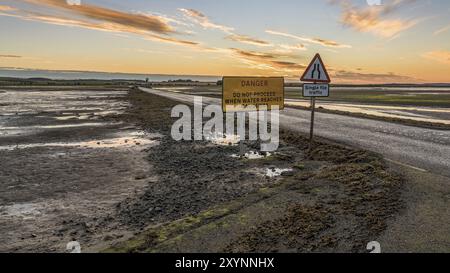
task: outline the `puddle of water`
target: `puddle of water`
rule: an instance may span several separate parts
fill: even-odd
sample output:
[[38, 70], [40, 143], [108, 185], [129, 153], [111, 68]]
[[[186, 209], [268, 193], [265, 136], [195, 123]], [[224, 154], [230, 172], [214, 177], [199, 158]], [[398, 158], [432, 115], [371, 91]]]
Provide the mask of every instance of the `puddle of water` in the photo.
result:
[[96, 117], [92, 115], [68, 115], [66, 116], [55, 117], [53, 118], [60, 121], [77, 120], [85, 120], [90, 119]]
[[[249, 153], [245, 153], [243, 157], [243, 158], [251, 160], [261, 159], [264, 158], [269, 157], [273, 154], [269, 153], [263, 154], [257, 152], [251, 151]], [[230, 156], [234, 158], [242, 158], [239, 155], [235, 154], [234, 154]]]
[[206, 136], [205, 137], [206, 140], [211, 142], [214, 144], [224, 146], [234, 146], [238, 145], [240, 140], [240, 136], [236, 135], [219, 134], [215, 133], [217, 134], [214, 134]]
[[289, 168], [284, 169], [278, 168], [267, 168], [266, 171], [265, 175], [268, 177], [272, 178], [280, 176], [284, 173], [288, 172], [292, 172], [293, 170]]
[[53, 125], [44, 125], [22, 126], [18, 126], [4, 127], [0, 126], [0, 136], [14, 136], [31, 134], [37, 131], [43, 130], [54, 129], [80, 128], [81, 127], [101, 127], [103, 126], [118, 125], [122, 123], [108, 123], [102, 122], [104, 123], [97, 122], [99, 123], [90, 122], [92, 123], [67, 124]]
[[[450, 109], [442, 108], [411, 107], [392, 106], [372, 105], [343, 104], [342, 104], [320, 103], [316, 106], [326, 109], [345, 112], [356, 113], [360, 113], [369, 115], [374, 116], [390, 118], [396, 118], [419, 121], [426, 122], [433, 122], [445, 124], [450, 124], [450, 120], [436, 118], [426, 115], [426, 112], [435, 113], [450, 113]], [[287, 103], [289, 105], [308, 107], [310, 106], [309, 102], [297, 101], [292, 100], [288, 100]], [[423, 117], [417, 116], [405, 115], [402, 111], [411, 111], [422, 112], [427, 117]]]
[[442, 92], [421, 92], [413, 93], [409, 93], [407, 94], [416, 95], [449, 95], [450, 93], [449, 93], [446, 91]]
[[10, 217], [21, 217], [25, 220], [27, 219], [31, 219], [37, 216], [41, 215], [41, 213], [36, 205], [31, 203], [25, 203], [23, 204], [16, 204], [8, 206], [0, 206], [0, 215]]
[[159, 87], [156, 89], [161, 90], [173, 91], [182, 90], [191, 90], [194, 88], [190, 87]]
[[[95, 113], [95, 115], [103, 116], [112, 115], [118, 115], [123, 114], [126, 112], [123, 110], [112, 110], [108, 111], [100, 111]], [[126, 109], [124, 108], [119, 108], [122, 109]]]
[[81, 123], [79, 124], [72, 124], [52, 125], [38, 125], [30, 126], [10, 127], [4, 127], [0, 128], [0, 129], [5, 130], [21, 130], [25, 131], [31, 129], [55, 129], [66, 128], [87, 127], [91, 127], [111, 125], [116, 125], [121, 123]]
[[100, 117], [102, 117], [110, 115], [119, 115], [124, 113], [124, 111], [98, 111], [94, 113], [85, 113], [76, 115], [72, 114], [68, 114], [68, 115], [54, 117], [54, 119], [61, 121], [74, 120], [82, 120], [97, 119]]
[[89, 113], [82, 113], [78, 114], [70, 113], [62, 113], [62, 116], [59, 116], [53, 118], [60, 121], [75, 120], [80, 120], [97, 119], [100, 117], [102, 117], [110, 115], [119, 115], [124, 113], [126, 111], [120, 110], [112, 110], [108, 111], [97, 111]]
[[383, 111], [380, 111], [380, 113], [392, 114], [396, 114], [400, 116], [411, 117], [413, 117], [426, 118], [430, 116], [418, 114], [402, 111], [392, 110], [387, 112]]
[[55, 111], [67, 112], [67, 110], [79, 111], [81, 110], [90, 111], [122, 110], [129, 105], [126, 102], [118, 101], [118, 97], [123, 97], [128, 92], [108, 91], [104, 92], [100, 91], [83, 91], [79, 90], [51, 91], [40, 91], [24, 90], [22, 91], [10, 91], [1, 94], [1, 107], [2, 113], [9, 114], [32, 114], [50, 110]]
[[[92, 149], [119, 148], [137, 148], [141, 149], [145, 148], [149, 146], [158, 144], [158, 141], [153, 139], [159, 138], [159, 135], [147, 135], [144, 133], [137, 132], [133, 132], [125, 136], [113, 138], [87, 141], [83, 142], [74, 142], [64, 143], [60, 142], [46, 143], [34, 143], [18, 145], [10, 145], [0, 146], [0, 150], [4, 150], [11, 151], [18, 149], [26, 149], [40, 147], [75, 147]], [[152, 139], [147, 138], [151, 137]]]

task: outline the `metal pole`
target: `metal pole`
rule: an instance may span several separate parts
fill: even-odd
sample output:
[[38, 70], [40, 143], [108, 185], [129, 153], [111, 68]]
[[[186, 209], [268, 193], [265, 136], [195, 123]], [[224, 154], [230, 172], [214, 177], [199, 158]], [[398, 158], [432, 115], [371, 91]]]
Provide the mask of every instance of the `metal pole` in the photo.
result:
[[315, 97], [312, 97], [311, 100], [311, 114], [310, 131], [309, 148], [309, 149], [308, 153], [310, 157], [313, 149], [314, 127], [315, 111]]

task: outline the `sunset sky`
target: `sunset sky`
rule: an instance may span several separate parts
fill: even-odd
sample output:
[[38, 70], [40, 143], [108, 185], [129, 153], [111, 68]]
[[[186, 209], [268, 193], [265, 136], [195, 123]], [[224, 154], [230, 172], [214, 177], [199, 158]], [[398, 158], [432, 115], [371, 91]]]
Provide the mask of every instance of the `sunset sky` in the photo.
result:
[[127, 1], [97, 0], [24, 0], [0, 1], [0, 68], [26, 68], [56, 70], [75, 70], [159, 74], [270, 76], [282, 76], [298, 79], [316, 52], [321, 54], [335, 83], [450, 82], [450, 0], [381, 0], [382, 6], [370, 6], [366, 0], [319, 0], [315, 1], [283, 0], [131, 0]]

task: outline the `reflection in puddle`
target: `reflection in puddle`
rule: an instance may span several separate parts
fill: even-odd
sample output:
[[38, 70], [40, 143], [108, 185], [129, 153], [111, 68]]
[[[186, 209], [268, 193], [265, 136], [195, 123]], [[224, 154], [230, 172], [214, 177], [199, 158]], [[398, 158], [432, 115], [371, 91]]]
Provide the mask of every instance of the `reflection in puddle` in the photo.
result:
[[190, 87], [158, 87], [157, 90], [162, 90], [175, 92], [176, 91], [191, 90], [194, 88]]
[[417, 92], [413, 93], [407, 93], [410, 95], [450, 95], [450, 93], [448, 92]]
[[266, 169], [266, 176], [272, 178], [280, 176], [284, 173], [288, 172], [292, 172], [294, 170], [287, 168], [288, 169], [274, 168], [270, 168]]
[[3, 115], [37, 114], [49, 111], [59, 111], [63, 112], [72, 111], [94, 111], [115, 110], [124, 109], [128, 106], [126, 102], [117, 99], [123, 97], [127, 94], [127, 91], [106, 91], [84, 90], [41, 91], [37, 91], [31, 88], [27, 90], [18, 91], [10, 90], [4, 93], [0, 93], [0, 102], [1, 100], [0, 110]]
[[380, 111], [380, 113], [384, 113], [394, 115], [409, 117], [413, 117], [426, 118], [429, 116], [425, 115], [418, 114], [402, 111], [393, 110], [389, 111]]
[[219, 134], [217, 133], [215, 134], [214, 134], [206, 136], [205, 137], [206, 140], [211, 142], [214, 144], [224, 146], [234, 146], [238, 144], [239, 144], [240, 138], [240, 136], [236, 135]]
[[156, 134], [148, 134], [148, 135], [143, 132], [133, 132], [125, 136], [120, 137], [105, 139], [95, 140], [80, 142], [72, 142], [64, 143], [60, 142], [46, 143], [33, 143], [17, 145], [10, 145], [0, 146], [0, 150], [6, 150], [10, 151], [18, 149], [25, 149], [41, 147], [65, 147], [86, 148], [90, 149], [113, 148], [133, 148], [135, 147], [140, 149], [148, 147], [148, 146], [157, 144], [159, 142], [154, 138], [160, 138], [160, 136]]
[[79, 113], [81, 114], [75, 113], [62, 113], [62, 116], [59, 116], [53, 118], [60, 121], [75, 120], [81, 120], [98, 119], [101, 117], [103, 117], [111, 115], [120, 115], [124, 113], [126, 111], [120, 110], [116, 110], [112, 111], [97, 111], [90, 113]]
[[55, 117], [53, 118], [60, 121], [77, 120], [84, 120], [91, 119], [95, 117], [94, 115], [70, 115], [66, 116]]
[[[0, 137], [25, 136], [38, 133], [44, 136], [50, 130], [52, 135], [58, 136], [59, 131], [65, 131], [60, 139], [45, 140], [35, 140], [21, 141], [22, 144], [12, 144], [0, 146], [0, 150], [9, 150], [45, 147], [70, 147], [90, 149], [127, 148], [140, 148], [155, 144], [159, 136], [146, 134], [135, 128], [123, 129], [111, 128], [110, 133], [101, 139], [90, 138], [85, 141], [76, 138], [72, 140], [67, 139], [67, 130], [81, 130], [102, 128], [102, 132], [110, 127], [116, 127], [123, 123], [117, 122], [108, 122], [100, 119], [107, 116], [123, 114], [129, 103], [119, 98], [126, 96], [127, 91], [68, 90], [46, 91], [33, 90], [31, 87], [30, 90], [8, 91], [0, 95], [0, 114], [18, 116], [0, 119]], [[53, 121], [49, 123], [49, 119]]]
[[[242, 158], [243, 158], [251, 160], [261, 159], [269, 157], [273, 154], [269, 153], [268, 152], [263, 154], [258, 152], [250, 151], [249, 153], [245, 153], [243, 157]], [[240, 158], [242, 157], [238, 155], [234, 154], [230, 156], [232, 157], [235, 158]]]
[[0, 129], [3, 130], [22, 130], [24, 131], [32, 129], [57, 129], [66, 128], [87, 127], [94, 127], [99, 126], [114, 125], [121, 124], [119, 123], [81, 123], [77, 124], [68, 124], [48, 125], [38, 125], [30, 126], [10, 127], [1, 127]]
[[53, 129], [66, 129], [70, 128], [93, 127], [103, 127], [107, 126], [118, 125], [122, 123], [99, 123], [101, 122], [96, 123], [90, 122], [92, 123], [67, 124], [49, 125], [44, 125], [22, 126], [18, 126], [4, 127], [0, 126], [0, 136], [14, 136], [34, 134], [35, 133], [41, 131]]
[[25, 220], [27, 219], [31, 219], [42, 214], [39, 211], [37, 206], [31, 203], [26, 203], [22, 204], [16, 204], [9, 206], [0, 206], [0, 215], [8, 217], [21, 217]]

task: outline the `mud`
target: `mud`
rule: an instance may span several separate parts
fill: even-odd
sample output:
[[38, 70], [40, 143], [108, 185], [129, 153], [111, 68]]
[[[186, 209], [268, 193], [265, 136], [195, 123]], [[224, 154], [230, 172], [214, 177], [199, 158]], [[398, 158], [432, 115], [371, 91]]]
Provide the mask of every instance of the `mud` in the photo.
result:
[[[106, 250], [116, 252], [366, 252], [366, 245], [386, 229], [386, 222], [397, 214], [404, 206], [400, 196], [403, 183], [401, 177], [387, 168], [382, 158], [375, 154], [330, 143], [325, 140], [316, 141], [312, 155], [306, 154], [309, 146], [306, 137], [282, 130], [282, 142], [279, 150], [272, 155], [255, 160], [241, 159], [234, 156], [238, 151], [239, 147], [215, 145], [209, 142], [175, 142], [169, 138], [164, 138], [148, 157], [159, 177], [158, 182], [151, 185], [139, 199], [130, 199], [121, 203], [119, 213], [126, 224], [143, 228], [143, 233], [134, 238]], [[130, 98], [135, 106], [131, 119], [143, 123], [145, 127], [167, 135], [168, 129], [170, 107], [177, 103], [133, 90]], [[156, 100], [167, 113], [154, 120]], [[268, 170], [280, 169], [291, 170], [274, 177], [266, 175]], [[246, 150], [256, 150], [259, 144], [246, 142]]]
[[[155, 173], [158, 177], [158, 182], [150, 184], [145, 194], [137, 199], [131, 199], [121, 203], [119, 207], [120, 214], [125, 223], [143, 228], [150, 223], [159, 223], [177, 219], [187, 215], [194, 215], [212, 206], [233, 200], [255, 191], [262, 187], [270, 186], [276, 183], [278, 179], [271, 179], [260, 173], [260, 169], [271, 167], [284, 167], [287, 163], [274, 157], [267, 161], [249, 160], [243, 161], [232, 156], [239, 152], [239, 147], [233, 146], [226, 146], [207, 141], [188, 141], [176, 142], [170, 137], [164, 137], [159, 145], [153, 148], [147, 159], [152, 163]], [[170, 118], [170, 110], [178, 103], [168, 99], [135, 91], [129, 95], [135, 109], [127, 115], [130, 122], [137, 122], [149, 130], [158, 132], [166, 136], [170, 136], [170, 129], [175, 119]], [[248, 151], [253, 150], [259, 145], [254, 144], [246, 148]]]
[[367, 243], [376, 239], [387, 227], [387, 220], [391, 219], [404, 205], [400, 198], [402, 182], [399, 177], [390, 175], [369, 164], [348, 163], [320, 168], [320, 172], [314, 172], [310, 177], [306, 176], [286, 179], [286, 184], [295, 180], [303, 184], [291, 187], [296, 192], [313, 196], [286, 206], [286, 212], [283, 217], [261, 223], [244, 234], [225, 248], [226, 251], [237, 252], [359, 252], [365, 252]]
[[[325, 252], [329, 251], [364, 252], [366, 243], [372, 240], [386, 228], [386, 221], [394, 216], [402, 207], [400, 196], [403, 181], [386, 167], [382, 159], [377, 155], [319, 140], [311, 154], [307, 155], [308, 143], [306, 137], [286, 131], [281, 131], [282, 141], [279, 151], [256, 159], [239, 159], [239, 147], [207, 141], [173, 141], [169, 133], [174, 120], [170, 116], [171, 109], [177, 102], [136, 90], [106, 89], [91, 90], [38, 90], [31, 94], [22, 90], [7, 90], [2, 94], [0, 148], [0, 252], [64, 252], [66, 244], [72, 240], [80, 241], [83, 251], [95, 251], [109, 249], [120, 252], [222, 251], [239, 252]], [[259, 143], [245, 142], [245, 149], [250, 154], [259, 150]], [[195, 240], [189, 239], [189, 234], [196, 234]]]

